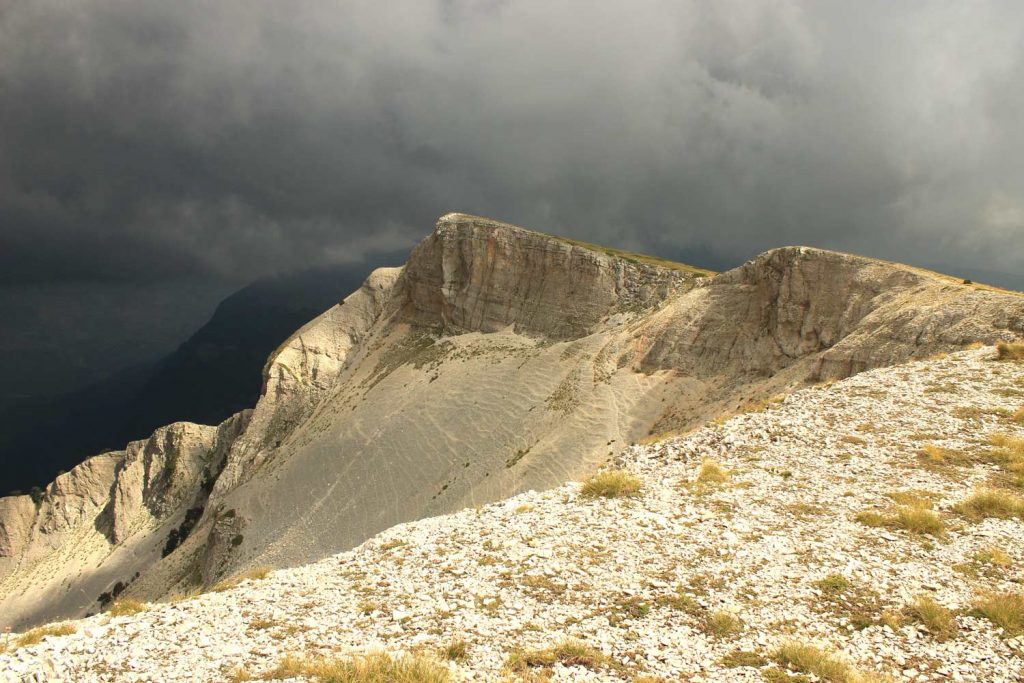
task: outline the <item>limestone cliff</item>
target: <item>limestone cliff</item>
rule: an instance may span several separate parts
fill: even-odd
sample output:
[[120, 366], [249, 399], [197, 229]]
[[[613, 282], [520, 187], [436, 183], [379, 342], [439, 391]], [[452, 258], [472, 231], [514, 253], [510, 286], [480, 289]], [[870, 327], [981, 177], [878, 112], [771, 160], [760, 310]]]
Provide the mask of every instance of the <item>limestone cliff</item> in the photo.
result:
[[0, 499], [0, 622], [22, 625], [48, 617], [97, 610], [116, 592], [145, 599], [201, 588], [248, 566], [301, 564], [353, 546], [388, 526], [578, 479], [652, 431], [686, 429], [757, 400], [805, 384], [980, 342], [1019, 338], [1024, 332], [1024, 296], [966, 284], [932, 273], [866, 258], [799, 247], [777, 248], [723, 275], [566, 240], [482, 218], [449, 213], [400, 268], [376, 270], [359, 290], [296, 332], [267, 362], [263, 390], [255, 409], [216, 428], [174, 424], [120, 453], [97, 456], [51, 484], [39, 505], [27, 497]]
[[614, 312], [649, 310], [683, 287], [694, 276], [710, 273], [646, 257], [603, 251], [487, 219], [461, 214], [448, 214], [439, 220], [436, 230], [413, 251], [400, 283], [400, 305], [403, 320], [424, 325], [440, 325], [447, 333], [472, 332], [496, 332], [511, 326], [515, 332], [558, 340], [579, 338], [596, 330], [598, 325]]

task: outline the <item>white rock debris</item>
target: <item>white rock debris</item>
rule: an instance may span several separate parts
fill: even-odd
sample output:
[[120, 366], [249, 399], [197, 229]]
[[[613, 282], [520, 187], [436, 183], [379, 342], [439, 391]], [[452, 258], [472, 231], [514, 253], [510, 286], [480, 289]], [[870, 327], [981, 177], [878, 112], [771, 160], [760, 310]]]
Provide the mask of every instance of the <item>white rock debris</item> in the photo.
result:
[[[830, 386], [808, 387], [761, 411], [743, 414], [680, 437], [628, 448], [612, 463], [643, 479], [643, 490], [634, 498], [582, 498], [577, 484], [391, 528], [353, 550], [304, 567], [274, 571], [265, 579], [171, 603], [153, 604], [133, 616], [99, 615], [75, 622], [74, 635], [45, 637], [40, 643], [0, 653], [0, 681], [222, 681], [241, 669], [258, 679], [287, 655], [349, 656], [372, 651], [437, 653], [455, 638], [466, 639], [467, 659], [450, 663], [453, 680], [496, 681], [510, 677], [503, 665], [514, 648], [545, 648], [571, 637], [599, 649], [620, 665], [599, 670], [555, 665], [552, 680], [630, 680], [638, 676], [690, 681], [760, 681], [778, 645], [795, 639], [834, 651], [860, 670], [913, 681], [1022, 681], [1024, 637], [1010, 637], [970, 608], [985, 591], [1019, 592], [1024, 558], [1024, 523], [1017, 519], [970, 522], [953, 512], [953, 506], [998, 473], [983, 460], [967, 466], [924, 467], [917, 451], [927, 443], [967, 452], [984, 452], [991, 433], [1024, 434], [1011, 415], [1024, 404], [1024, 363], [998, 362], [988, 348], [864, 373]], [[932, 491], [947, 532], [937, 537], [863, 525], [854, 519], [858, 512], [890, 506], [889, 493], [910, 489]], [[893, 628], [879, 620], [884, 610], [899, 610], [920, 594], [956, 610], [957, 635], [940, 641], [915, 622]], [[704, 491], [690, 485], [705, 458], [733, 471], [727, 484]], [[715, 637], [704, 626], [708, 613], [728, 611], [743, 621], [741, 632]], [[846, 602], [830, 599], [815, 583], [836, 573], [850, 582]], [[756, 653], [768, 660], [763, 665], [726, 667], [722, 657], [737, 651]], [[995, 545], [1013, 560], [1007, 568], [982, 565], [975, 555]]]

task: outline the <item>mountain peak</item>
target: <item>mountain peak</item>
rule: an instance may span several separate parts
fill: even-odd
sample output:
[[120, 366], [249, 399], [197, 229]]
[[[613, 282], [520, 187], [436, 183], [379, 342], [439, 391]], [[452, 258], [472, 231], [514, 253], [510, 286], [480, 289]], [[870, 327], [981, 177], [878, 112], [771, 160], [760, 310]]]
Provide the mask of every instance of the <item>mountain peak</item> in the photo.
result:
[[[449, 213], [413, 251], [404, 267], [376, 270], [358, 290], [297, 330], [269, 359], [258, 404], [186, 444], [159, 431], [140, 451], [137, 445], [75, 473], [75, 482], [93, 483], [71, 494], [52, 486], [41, 499], [0, 500], [0, 623], [22, 625], [99, 610], [113, 593], [142, 600], [202, 589], [251, 566], [297, 566], [355, 546], [388, 527], [578, 480], [625, 453], [629, 444], [658, 434], [685, 431], [800, 387], [969, 346], [1024, 337], [1024, 297], [970, 286], [886, 262], [802, 247], [777, 248], [719, 276], [647, 257], [554, 237], [480, 217]], [[112, 510], [139, 511], [122, 517], [115, 534], [104, 534]], [[160, 463], [158, 470], [139, 476], [139, 463]]]

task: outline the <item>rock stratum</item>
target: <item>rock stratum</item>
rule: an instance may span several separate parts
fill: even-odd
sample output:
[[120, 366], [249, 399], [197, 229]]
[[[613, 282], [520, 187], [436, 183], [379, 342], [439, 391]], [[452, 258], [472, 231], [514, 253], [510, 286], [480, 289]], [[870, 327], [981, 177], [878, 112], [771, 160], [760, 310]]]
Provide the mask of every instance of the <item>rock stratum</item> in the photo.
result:
[[16, 627], [99, 612], [116, 599], [152, 600], [197, 592], [251, 567], [295, 567], [345, 550], [399, 523], [440, 515], [582, 478], [649, 435], [680, 432], [797, 388], [980, 343], [1019, 339], [1024, 333], [1024, 295], [969, 284], [930, 272], [856, 256], [800, 247], [774, 249], [731, 271], [716, 275], [696, 268], [552, 237], [492, 220], [449, 213], [400, 267], [375, 270], [360, 289], [297, 331], [268, 359], [260, 401], [216, 427], [176, 423], [121, 451], [95, 456], [52, 482], [41, 495], [0, 498], [0, 624]]

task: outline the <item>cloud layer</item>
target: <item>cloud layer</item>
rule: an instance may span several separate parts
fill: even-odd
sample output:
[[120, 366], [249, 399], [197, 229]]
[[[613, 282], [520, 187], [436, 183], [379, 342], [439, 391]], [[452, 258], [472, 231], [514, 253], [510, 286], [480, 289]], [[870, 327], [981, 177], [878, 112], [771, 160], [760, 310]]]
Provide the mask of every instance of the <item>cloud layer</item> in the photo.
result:
[[1024, 15], [1015, 2], [818, 2], [727, 0], [612, 3], [532, 0], [353, 2], [253, 0], [137, 0], [9, 0], [0, 13], [0, 283], [94, 280], [148, 281], [184, 277], [250, 278], [274, 271], [360, 259], [368, 252], [412, 245], [448, 210], [474, 212], [584, 239], [675, 256], [711, 252], [729, 262], [781, 244], [812, 244], [907, 261], [1010, 271], [1024, 271]]

